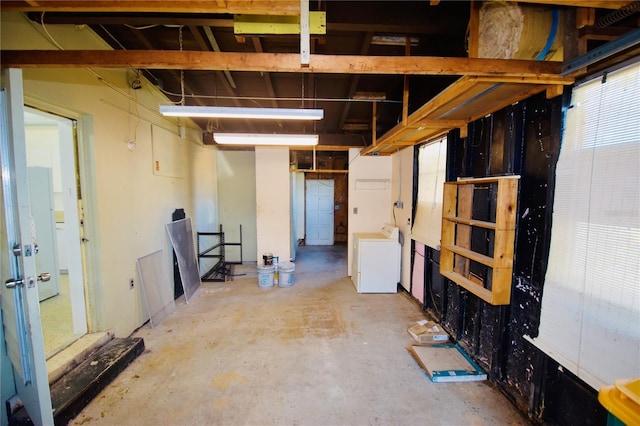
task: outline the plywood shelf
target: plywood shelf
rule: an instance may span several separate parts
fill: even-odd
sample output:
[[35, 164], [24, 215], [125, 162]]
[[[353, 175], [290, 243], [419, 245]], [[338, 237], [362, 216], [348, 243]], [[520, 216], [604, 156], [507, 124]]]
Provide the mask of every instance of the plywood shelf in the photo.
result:
[[495, 223], [491, 222], [468, 219], [453, 216], [448, 217], [442, 218], [452, 222], [473, 226], [480, 227], [487, 229], [495, 230], [496, 226]]
[[494, 263], [493, 258], [488, 256], [477, 253], [469, 249], [462, 248], [455, 245], [444, 245], [440, 248], [449, 251], [462, 256], [468, 259], [472, 260], [489, 267], [493, 268]]
[[[498, 177], [460, 179], [454, 182], [445, 182], [444, 187], [442, 228], [441, 243], [440, 274], [492, 305], [506, 305], [510, 303], [515, 235], [515, 231], [519, 176], [502, 176]], [[478, 203], [482, 196], [478, 196], [477, 191], [487, 192], [486, 202], [490, 205], [484, 207], [484, 212], [494, 212], [495, 221], [473, 219], [473, 212], [478, 210]], [[472, 248], [472, 236], [473, 228], [481, 228], [487, 235], [486, 239], [489, 243], [484, 254]], [[475, 273], [471, 270], [482, 270], [482, 274]], [[472, 269], [471, 262], [477, 263]]]

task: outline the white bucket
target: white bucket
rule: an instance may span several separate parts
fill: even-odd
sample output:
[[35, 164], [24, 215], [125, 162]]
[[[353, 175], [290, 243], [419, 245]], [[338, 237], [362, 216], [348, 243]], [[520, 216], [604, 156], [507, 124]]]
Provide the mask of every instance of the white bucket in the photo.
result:
[[278, 284], [279, 287], [291, 287], [294, 282], [294, 278], [295, 264], [292, 262], [283, 262], [278, 264], [278, 271], [279, 275]]
[[274, 275], [275, 267], [272, 265], [267, 265], [263, 266], [258, 264], [257, 268], [258, 278], [258, 283], [259, 287], [264, 288], [268, 288], [274, 286]]

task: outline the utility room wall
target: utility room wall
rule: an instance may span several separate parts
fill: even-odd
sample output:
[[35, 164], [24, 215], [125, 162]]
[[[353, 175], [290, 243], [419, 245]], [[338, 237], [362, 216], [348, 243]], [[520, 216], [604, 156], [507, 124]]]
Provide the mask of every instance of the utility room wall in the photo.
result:
[[351, 148], [349, 152], [349, 186], [348, 203], [349, 219], [348, 254], [348, 275], [351, 276], [352, 270], [352, 248], [353, 233], [362, 232], [379, 232], [385, 223], [393, 223], [392, 214], [393, 205], [391, 196], [392, 166], [392, 160], [390, 156], [360, 156], [360, 149]]
[[[239, 232], [242, 224], [242, 236], [243, 262], [257, 262], [256, 205], [256, 184], [255, 151], [219, 151], [217, 157], [219, 210], [220, 223], [223, 227], [226, 241], [232, 243], [239, 242], [240, 237]], [[239, 248], [230, 246], [226, 248], [227, 261], [239, 261]]]

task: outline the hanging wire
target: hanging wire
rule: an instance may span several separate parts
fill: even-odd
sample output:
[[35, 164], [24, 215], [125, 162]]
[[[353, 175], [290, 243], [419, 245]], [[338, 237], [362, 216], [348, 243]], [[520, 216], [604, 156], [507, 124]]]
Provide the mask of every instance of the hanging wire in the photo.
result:
[[[181, 97], [180, 103], [183, 107], [185, 105], [185, 101], [184, 74], [184, 69], [180, 69], [180, 74]], [[179, 49], [181, 53], [183, 50], [183, 25], [179, 26]]]
[[64, 49], [53, 37], [49, 32], [45, 25], [44, 20], [45, 13], [44, 10], [41, 14], [41, 21], [40, 23], [43, 30], [46, 34], [52, 43], [61, 50], [65, 50]]
[[304, 108], [304, 104], [305, 88], [305, 74], [303, 73], [301, 73], [301, 78], [302, 76], [301, 83], [302, 83], [301, 86], [301, 108]]

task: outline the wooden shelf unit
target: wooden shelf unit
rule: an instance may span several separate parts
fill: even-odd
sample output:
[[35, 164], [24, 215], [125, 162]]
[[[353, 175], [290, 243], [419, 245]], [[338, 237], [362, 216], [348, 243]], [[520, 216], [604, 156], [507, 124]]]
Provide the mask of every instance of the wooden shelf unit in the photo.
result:
[[[440, 274], [449, 279], [492, 305], [508, 305], [510, 301], [515, 235], [516, 214], [518, 197], [518, 180], [520, 176], [512, 175], [498, 177], [458, 179], [456, 182], [444, 182], [440, 269]], [[498, 192], [495, 196], [495, 222], [473, 219], [474, 203], [474, 192], [480, 188]], [[471, 245], [472, 228], [483, 228], [494, 237], [486, 239], [492, 244], [487, 253], [482, 253], [472, 250]], [[470, 271], [470, 261], [486, 266], [487, 282]], [[489, 211], [493, 210], [489, 205]]]

